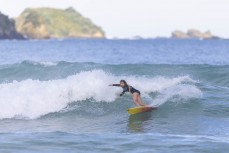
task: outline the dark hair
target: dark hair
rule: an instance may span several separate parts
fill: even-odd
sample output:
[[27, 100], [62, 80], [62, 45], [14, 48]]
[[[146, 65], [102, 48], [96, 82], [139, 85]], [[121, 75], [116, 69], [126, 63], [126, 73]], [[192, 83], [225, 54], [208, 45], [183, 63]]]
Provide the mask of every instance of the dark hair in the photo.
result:
[[127, 82], [124, 80], [120, 80], [120, 84], [122, 82], [126, 85], [124, 86], [128, 86]]

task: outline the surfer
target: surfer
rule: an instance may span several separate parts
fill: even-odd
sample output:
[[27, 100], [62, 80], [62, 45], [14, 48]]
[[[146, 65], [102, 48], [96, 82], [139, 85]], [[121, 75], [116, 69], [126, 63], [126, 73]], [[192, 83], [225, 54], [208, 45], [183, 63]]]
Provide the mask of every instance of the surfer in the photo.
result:
[[119, 95], [122, 96], [126, 93], [124, 92], [130, 92], [132, 94], [133, 98], [133, 102], [138, 106], [146, 106], [146, 104], [144, 104], [142, 100], [140, 91], [136, 89], [131, 86], [129, 86], [125, 80], [121, 80], [120, 83], [121, 84], [112, 84], [108, 86], [116, 86], [121, 87], [123, 88], [123, 92]]

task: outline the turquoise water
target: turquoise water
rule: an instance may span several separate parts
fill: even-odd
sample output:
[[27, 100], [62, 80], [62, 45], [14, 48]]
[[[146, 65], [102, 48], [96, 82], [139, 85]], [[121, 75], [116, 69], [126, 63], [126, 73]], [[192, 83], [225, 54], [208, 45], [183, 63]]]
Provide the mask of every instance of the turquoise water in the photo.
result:
[[[168, 152], [172, 153], [183, 152], [191, 153], [196, 152], [205, 152], [209, 153], [222, 152], [229, 152], [229, 95], [229, 43], [225, 40], [165, 40], [161, 39], [151, 40], [74, 40], [0, 41], [0, 152], [112, 152]], [[133, 106], [131, 95], [127, 94], [123, 97], [119, 98], [120, 88], [106, 86], [112, 83], [118, 83], [120, 79], [125, 79], [131, 85], [140, 90], [144, 101], [150, 105], [159, 106], [154, 112], [130, 116], [125, 112], [128, 108]]]

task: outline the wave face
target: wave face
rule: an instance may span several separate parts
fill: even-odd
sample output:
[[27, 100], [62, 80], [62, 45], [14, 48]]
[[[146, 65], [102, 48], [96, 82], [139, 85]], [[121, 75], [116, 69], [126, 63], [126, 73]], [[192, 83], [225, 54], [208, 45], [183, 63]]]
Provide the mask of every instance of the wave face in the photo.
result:
[[[228, 99], [226, 95], [229, 88], [229, 81], [227, 77], [229, 74], [229, 66], [193, 65], [175, 65], [141, 64], [130, 64], [114, 65], [106, 64], [84, 63], [56, 62], [43, 62], [25, 61], [16, 64], [2, 65], [0, 69], [0, 96], [1, 102], [0, 119], [11, 118], [18, 118], [35, 119], [48, 114], [53, 113], [69, 112], [79, 110], [87, 112], [89, 107], [92, 111], [94, 107], [100, 107], [106, 112], [118, 112], [124, 108], [132, 107], [131, 97], [127, 95], [119, 99], [119, 93], [122, 91], [121, 88], [107, 86], [110, 84], [117, 83], [122, 79], [127, 80], [129, 84], [141, 91], [143, 99], [146, 103], [155, 106], [160, 106], [164, 104], [175, 103], [191, 103], [197, 99], [202, 99], [212, 100], [212, 97], [223, 97], [218, 102], [222, 101], [223, 103]], [[115, 103], [121, 104], [115, 109], [113, 109]], [[127, 101], [127, 105], [123, 105], [121, 101]], [[215, 108], [211, 108], [208, 112], [212, 112]], [[93, 107], [87, 106], [88, 101]], [[104, 103], [109, 104], [107, 107]], [[214, 91], [214, 95], [210, 94]], [[226, 105], [224, 109], [228, 109]]]
[[[229, 85], [228, 74], [229, 76], [229, 66], [195, 65], [133, 64], [121, 64], [117, 65], [89, 63], [55, 62], [44, 62], [24, 61], [20, 63], [4, 65], [0, 66], [0, 121], [2, 125], [1, 131], [9, 132], [21, 130], [21, 128], [28, 132], [27, 126], [31, 126], [31, 131], [47, 131], [78, 132], [82, 133], [87, 132], [120, 132], [120, 129], [125, 132], [137, 132], [141, 131], [148, 132], [159, 131], [165, 134], [168, 128], [171, 134], [178, 129], [177, 134], [187, 133], [197, 135], [201, 134], [204, 135], [210, 132], [224, 137], [229, 136], [228, 129], [228, 124], [227, 119], [229, 107], [228, 103]], [[122, 89], [117, 87], [110, 87], [109, 84], [118, 83], [120, 79], [125, 79], [129, 84], [141, 91], [142, 95], [143, 101], [150, 105], [159, 106], [159, 109], [148, 115], [144, 115], [136, 117], [129, 117], [125, 110], [133, 106], [131, 94], [126, 94], [122, 97], [118, 97]], [[219, 126], [215, 127], [216, 122]], [[3, 128], [8, 126], [12, 128]], [[224, 123], [220, 124], [223, 119]], [[107, 126], [112, 125], [113, 127]]]
[[[122, 79], [126, 79], [133, 86], [137, 88], [142, 92], [143, 98], [149, 101], [150, 104], [155, 105], [160, 105], [167, 101], [173, 97], [178, 96], [183, 99], [197, 98], [201, 97], [202, 93], [200, 89], [195, 85], [196, 81], [192, 80], [189, 76], [165, 77], [161, 76], [146, 77], [142, 77], [131, 75], [115, 75], [100, 69], [100, 70], [83, 71], [67, 77], [60, 79], [47, 80], [43, 81], [39, 80], [28, 79], [17, 81], [15, 80], [11, 82], [0, 84], [0, 94], [1, 104], [0, 119], [9, 118], [20, 117], [33, 119], [50, 113], [61, 111], [71, 103], [86, 101], [97, 102], [108, 102], [106, 103], [114, 102], [118, 99], [121, 89], [116, 87], [110, 87], [109, 84], [116, 83]], [[155, 100], [149, 95], [153, 93], [157, 93], [157, 96]], [[29, 68], [32, 65], [37, 66], [37, 63], [27, 63]], [[40, 66], [46, 69], [48, 65], [40, 63]], [[58, 67], [58, 65], [50, 64], [48, 66]], [[71, 63], [66, 64], [71, 66]], [[22, 65], [26, 63], [23, 61]]]
[[[133, 86], [140, 90], [144, 99], [153, 105], [161, 105], [168, 101], [186, 101], [195, 98], [201, 98], [203, 93], [201, 90], [202, 86], [209, 86], [210, 84], [220, 86], [223, 88], [227, 88], [228, 84], [227, 76], [229, 71], [227, 66], [185, 65], [170, 66], [168, 65], [108, 65], [88, 63], [74, 63], [60, 62], [51, 63], [25, 61], [21, 63], [10, 65], [4, 65], [0, 70], [0, 77], [1, 81], [0, 88], [1, 109], [0, 114], [0, 119], [20, 117], [33, 119], [51, 113], [60, 111], [67, 107], [71, 103], [75, 103], [84, 101], [99, 102], [113, 102], [120, 101], [117, 94], [121, 92], [120, 88], [112, 87], [114, 88], [108, 87], [108, 84], [115, 83], [122, 79], [126, 79]], [[214, 77], [215, 73], [219, 74], [222, 70], [226, 74]], [[214, 70], [218, 70], [220, 72], [212, 71]], [[204, 74], [208, 72], [208, 76]], [[144, 76], [142, 75], [144, 71]], [[193, 78], [190, 77], [191, 74]]]

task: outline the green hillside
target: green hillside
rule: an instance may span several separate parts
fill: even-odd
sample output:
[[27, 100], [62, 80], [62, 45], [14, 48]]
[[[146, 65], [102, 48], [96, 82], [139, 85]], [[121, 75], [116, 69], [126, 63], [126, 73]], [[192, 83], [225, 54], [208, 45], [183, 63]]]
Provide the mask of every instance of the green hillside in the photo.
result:
[[90, 19], [83, 17], [82, 15], [72, 8], [69, 8], [64, 10], [60, 9], [48, 8], [26, 8], [16, 20], [16, 26], [17, 30], [25, 36], [29, 38], [39, 39], [48, 38], [67, 38], [72, 37], [95, 38], [101, 38], [105, 37], [105, 35], [102, 29], [98, 26], [94, 24], [93, 23]]

